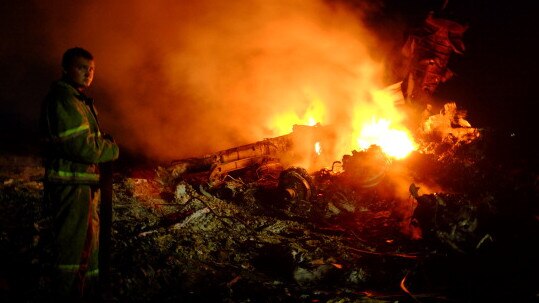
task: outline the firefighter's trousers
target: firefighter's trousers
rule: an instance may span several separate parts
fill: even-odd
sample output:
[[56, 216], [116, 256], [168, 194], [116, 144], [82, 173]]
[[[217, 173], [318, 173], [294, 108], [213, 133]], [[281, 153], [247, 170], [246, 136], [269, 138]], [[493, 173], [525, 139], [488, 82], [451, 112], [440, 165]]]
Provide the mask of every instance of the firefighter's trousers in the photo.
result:
[[100, 192], [97, 186], [81, 184], [55, 184], [47, 183], [45, 187], [44, 198], [52, 217], [52, 237], [53, 267], [55, 272], [53, 276], [53, 291], [59, 299], [72, 299], [81, 298], [86, 291], [97, 292], [98, 264], [99, 229], [98, 205], [100, 197]]

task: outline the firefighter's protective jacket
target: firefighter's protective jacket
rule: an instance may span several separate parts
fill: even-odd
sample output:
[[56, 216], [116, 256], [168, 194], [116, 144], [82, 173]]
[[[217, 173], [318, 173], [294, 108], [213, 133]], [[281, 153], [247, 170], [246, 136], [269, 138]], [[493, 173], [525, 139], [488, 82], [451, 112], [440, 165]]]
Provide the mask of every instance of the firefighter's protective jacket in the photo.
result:
[[40, 123], [43, 137], [45, 141], [44, 152], [45, 181], [53, 183], [88, 184], [98, 184], [99, 178], [97, 163], [107, 162], [117, 159], [119, 154], [118, 146], [110, 140], [103, 137], [99, 129], [96, 110], [93, 105], [93, 100], [78, 92], [73, 86], [61, 80], [54, 83], [44, 101]]

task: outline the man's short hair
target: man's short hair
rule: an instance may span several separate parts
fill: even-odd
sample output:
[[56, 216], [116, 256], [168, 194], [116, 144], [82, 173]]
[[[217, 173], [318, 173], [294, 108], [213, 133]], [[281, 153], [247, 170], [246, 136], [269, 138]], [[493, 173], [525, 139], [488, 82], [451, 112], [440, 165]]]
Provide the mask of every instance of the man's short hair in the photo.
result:
[[69, 68], [75, 58], [82, 57], [88, 60], [93, 60], [93, 55], [88, 51], [80, 47], [69, 48], [63, 55], [62, 60], [62, 67], [65, 69]]

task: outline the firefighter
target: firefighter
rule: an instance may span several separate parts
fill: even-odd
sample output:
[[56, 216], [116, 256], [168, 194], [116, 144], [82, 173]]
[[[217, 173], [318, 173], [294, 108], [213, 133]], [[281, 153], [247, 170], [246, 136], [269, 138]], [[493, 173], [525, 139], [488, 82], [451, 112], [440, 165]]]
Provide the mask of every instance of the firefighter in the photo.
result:
[[100, 130], [92, 98], [85, 95], [84, 91], [91, 85], [95, 69], [95, 65], [92, 54], [83, 48], [76, 47], [66, 50], [62, 59], [63, 74], [61, 79], [53, 83], [43, 103], [40, 121], [40, 128], [44, 143], [43, 163], [45, 167], [44, 188], [44, 201], [52, 220], [51, 229], [52, 267], [54, 272], [52, 276], [52, 285], [54, 297], [60, 301], [77, 301], [88, 294], [97, 295], [98, 276], [99, 220], [97, 207], [100, 199], [98, 163], [112, 161], [118, 158], [119, 148], [110, 136], [104, 135]]

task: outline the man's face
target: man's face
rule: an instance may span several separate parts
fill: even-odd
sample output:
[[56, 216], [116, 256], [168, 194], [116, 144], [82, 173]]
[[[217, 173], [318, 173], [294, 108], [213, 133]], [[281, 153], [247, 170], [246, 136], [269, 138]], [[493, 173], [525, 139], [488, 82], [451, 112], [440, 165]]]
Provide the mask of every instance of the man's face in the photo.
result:
[[72, 62], [72, 63], [65, 71], [67, 79], [77, 86], [78, 89], [85, 89], [89, 87], [92, 82], [94, 75], [95, 68], [95, 64], [93, 60], [90, 60], [83, 57], [76, 57]]

